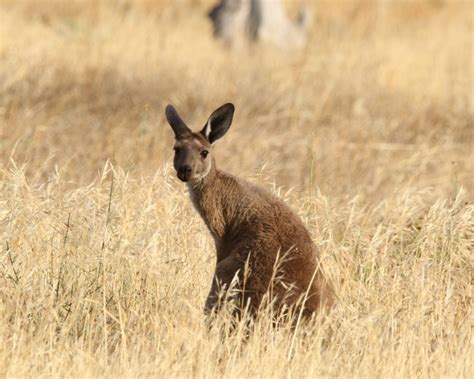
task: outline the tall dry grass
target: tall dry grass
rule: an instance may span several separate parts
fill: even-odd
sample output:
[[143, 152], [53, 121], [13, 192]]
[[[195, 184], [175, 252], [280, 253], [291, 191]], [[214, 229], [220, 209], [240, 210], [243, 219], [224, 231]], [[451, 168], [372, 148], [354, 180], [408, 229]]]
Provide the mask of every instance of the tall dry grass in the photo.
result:
[[[227, 51], [214, 41], [204, 14], [211, 1], [164, 1], [72, 2], [2, 1], [0, 15], [0, 376], [47, 376], [312, 377], [472, 377], [472, 255], [474, 248], [473, 165], [473, 8], [470, 2], [444, 1], [388, 2], [308, 2], [314, 17], [308, 47], [302, 51], [280, 52], [265, 44]], [[213, 245], [203, 224], [193, 210], [182, 185], [175, 179], [170, 165], [172, 134], [164, 120], [163, 107], [171, 101], [197, 129], [213, 109], [230, 100], [238, 107], [231, 131], [216, 147], [220, 167], [254, 181], [279, 194], [303, 217], [319, 248], [339, 301], [331, 313], [293, 331], [286, 326], [275, 330], [266, 316], [258, 320], [250, 337], [244, 338], [241, 331], [222, 339], [224, 317], [208, 332], [201, 313], [214, 265]]]

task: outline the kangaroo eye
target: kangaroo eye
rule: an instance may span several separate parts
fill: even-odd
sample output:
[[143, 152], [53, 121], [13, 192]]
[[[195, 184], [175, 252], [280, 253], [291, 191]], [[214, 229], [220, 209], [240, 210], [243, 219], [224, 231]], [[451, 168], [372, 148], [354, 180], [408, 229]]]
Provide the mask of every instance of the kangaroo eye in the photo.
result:
[[205, 158], [208, 156], [209, 152], [207, 150], [203, 150], [202, 152], [201, 150], [201, 155], [204, 159]]

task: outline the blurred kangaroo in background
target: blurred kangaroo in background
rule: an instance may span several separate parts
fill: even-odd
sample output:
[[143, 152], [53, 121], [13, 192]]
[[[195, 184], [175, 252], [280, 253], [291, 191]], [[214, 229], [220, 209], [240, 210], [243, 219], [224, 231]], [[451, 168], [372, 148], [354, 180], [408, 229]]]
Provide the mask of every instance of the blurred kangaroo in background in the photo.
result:
[[[304, 298], [303, 306], [298, 309], [305, 315], [311, 315], [323, 305], [331, 305], [333, 301], [332, 291], [321, 270], [316, 248], [308, 232], [300, 218], [281, 200], [269, 192], [246, 181], [219, 170], [216, 166], [213, 150], [214, 143], [226, 134], [231, 125], [235, 107], [229, 103], [222, 106], [212, 113], [202, 130], [196, 133], [192, 131], [180, 117], [174, 107], [169, 104], [166, 108], [166, 117], [175, 134], [176, 141], [174, 147], [174, 167], [180, 180], [186, 182], [193, 205], [202, 217], [215, 241], [217, 260], [213, 282], [205, 306], [206, 314], [220, 307], [219, 290], [229, 288], [233, 280], [237, 280], [238, 298], [233, 299], [240, 310], [248, 306], [252, 315], [257, 311], [265, 294], [270, 291], [275, 307], [279, 309], [292, 306]], [[282, 258], [278, 273], [275, 272], [278, 257]]]
[[220, 0], [218, 4], [209, 12], [209, 16], [212, 22], [214, 31], [214, 36], [225, 41], [226, 43], [231, 44], [240, 38], [246, 38], [251, 41], [262, 40], [271, 42], [280, 47], [302, 47], [306, 42], [306, 35], [309, 22], [309, 15], [307, 10], [303, 8], [300, 11], [296, 22], [291, 21], [285, 13], [284, 7], [280, 0]]

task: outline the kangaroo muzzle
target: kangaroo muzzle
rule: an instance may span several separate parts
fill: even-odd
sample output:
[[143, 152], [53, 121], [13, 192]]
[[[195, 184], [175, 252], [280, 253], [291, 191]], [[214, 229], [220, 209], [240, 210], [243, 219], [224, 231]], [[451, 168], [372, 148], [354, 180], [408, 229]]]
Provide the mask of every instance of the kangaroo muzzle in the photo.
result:
[[192, 175], [192, 168], [188, 165], [184, 165], [186, 166], [181, 166], [177, 171], [177, 176], [181, 181], [186, 182], [190, 180]]

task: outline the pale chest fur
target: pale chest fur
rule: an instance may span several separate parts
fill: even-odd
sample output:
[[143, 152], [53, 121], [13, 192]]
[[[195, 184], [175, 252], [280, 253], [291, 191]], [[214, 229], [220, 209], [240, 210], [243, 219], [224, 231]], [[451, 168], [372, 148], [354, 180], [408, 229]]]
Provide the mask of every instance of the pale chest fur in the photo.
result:
[[214, 239], [216, 240], [216, 243], [223, 238], [225, 227], [225, 221], [223, 215], [222, 207], [218, 206], [219, 202], [215, 194], [211, 194], [206, 186], [198, 186], [187, 183], [188, 190], [192, 204], [205, 223]]
[[196, 211], [200, 214], [202, 212], [200, 212], [198, 204], [196, 195], [194, 190], [191, 184], [188, 181], [187, 185], [188, 191], [190, 198], [191, 202], [193, 205]]

